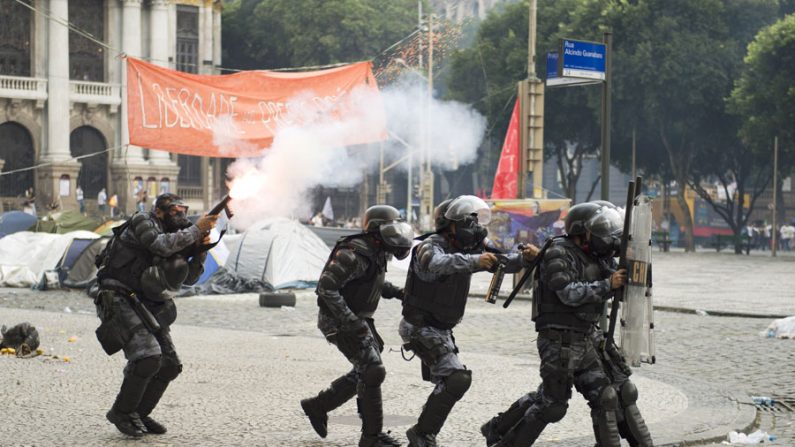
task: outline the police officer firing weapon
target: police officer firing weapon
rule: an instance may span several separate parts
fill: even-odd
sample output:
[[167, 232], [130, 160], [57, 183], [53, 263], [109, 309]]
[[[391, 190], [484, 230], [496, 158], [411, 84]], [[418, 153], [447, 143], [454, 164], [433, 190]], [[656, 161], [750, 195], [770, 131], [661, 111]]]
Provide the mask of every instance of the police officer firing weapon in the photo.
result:
[[[628, 439], [631, 445], [652, 446], [647, 429], [645, 435], [634, 430], [640, 426], [645, 430], [645, 425], [634, 403], [637, 398], [637, 391], [624, 375], [618, 384], [612, 374], [616, 368], [612, 356], [606, 355], [602, 330], [598, 326], [605, 303], [626, 281], [626, 269], [616, 269], [615, 258], [618, 254], [624, 220], [619, 211], [609, 202], [598, 201], [579, 204], [571, 208], [565, 220], [566, 237], [555, 238], [543, 253], [533, 294], [533, 316], [538, 334], [537, 345], [541, 362], [540, 371], [542, 382], [537, 391], [525, 395], [480, 428], [490, 447], [531, 446], [548, 424], [558, 422], [565, 416], [573, 385], [589, 402], [597, 447], [620, 447], [620, 435]], [[631, 438], [630, 427], [639, 435]], [[626, 407], [631, 407], [631, 411], [622, 411]]]
[[335, 380], [315, 397], [302, 400], [301, 405], [318, 435], [325, 438], [327, 434], [328, 413], [356, 396], [362, 424], [362, 431], [358, 446], [363, 447], [381, 447], [400, 446], [399, 442], [383, 431], [383, 415], [381, 385], [387, 375], [381, 359], [383, 343], [375, 328], [373, 317], [381, 297], [403, 299], [403, 290], [385, 281], [387, 262], [392, 255], [401, 260], [407, 257], [412, 246], [413, 232], [407, 223], [399, 221], [399, 212], [391, 206], [377, 205], [367, 209], [363, 219], [363, 232], [340, 239], [332, 251], [319, 279], [317, 290], [319, 311], [318, 327], [329, 343], [333, 343], [354, 367], [351, 371]]
[[[398, 329], [405, 348], [415, 353], [422, 360], [423, 378], [435, 384], [435, 388], [428, 398], [416, 424], [406, 432], [410, 447], [437, 447], [436, 437], [456, 402], [460, 400], [471, 385], [471, 371], [467, 370], [458, 357], [452, 331], [463, 317], [469, 291], [471, 276], [474, 272], [491, 270], [498, 265], [498, 257], [487, 249], [487, 231], [484, 227], [491, 218], [490, 209], [484, 201], [474, 196], [464, 195], [441, 203], [435, 210], [435, 232], [419, 237], [423, 241], [413, 249], [403, 302], [403, 318]], [[531, 245], [520, 252], [505, 255], [505, 272], [517, 272], [537, 255], [538, 249]]]
[[176, 309], [173, 299], [167, 292], [179, 290], [182, 284], [194, 284], [201, 275], [209, 241], [209, 234], [219, 216], [205, 215], [193, 225], [186, 217], [187, 208], [179, 196], [168, 192], [157, 197], [153, 210], [149, 212], [137, 212], [127, 222], [116, 228], [104, 251], [97, 257], [99, 290], [95, 302], [101, 323], [96, 335], [108, 355], [123, 349], [127, 362], [121, 388], [112, 407], [106, 414], [107, 419], [126, 435], [138, 437], [146, 433], [162, 434], [167, 428], [149, 416], [160, 400], [170, 382], [180, 374], [182, 365], [176, 353], [169, 329], [176, 318]]

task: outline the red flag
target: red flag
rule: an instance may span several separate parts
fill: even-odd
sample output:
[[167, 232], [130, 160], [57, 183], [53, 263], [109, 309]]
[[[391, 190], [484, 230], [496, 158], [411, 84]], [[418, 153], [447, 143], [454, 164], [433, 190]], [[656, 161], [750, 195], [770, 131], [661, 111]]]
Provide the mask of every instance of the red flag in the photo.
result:
[[518, 181], [520, 157], [519, 156], [519, 99], [517, 98], [511, 117], [504, 141], [500, 158], [494, 180], [491, 199], [513, 199], [518, 197]]

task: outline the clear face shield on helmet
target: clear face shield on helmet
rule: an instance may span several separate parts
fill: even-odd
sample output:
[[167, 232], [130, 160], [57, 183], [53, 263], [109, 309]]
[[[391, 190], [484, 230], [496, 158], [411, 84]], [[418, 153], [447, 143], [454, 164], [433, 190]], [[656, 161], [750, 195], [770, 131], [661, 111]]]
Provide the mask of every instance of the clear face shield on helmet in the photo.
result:
[[491, 212], [488, 204], [478, 197], [469, 195], [465, 195], [457, 198], [451, 202], [444, 216], [447, 219], [455, 223], [455, 238], [462, 247], [471, 248], [476, 246], [484, 240], [488, 233], [485, 227], [491, 220]]
[[604, 257], [612, 257], [617, 256], [620, 250], [620, 245], [624, 222], [624, 215], [618, 209], [604, 206], [597, 210], [594, 214], [585, 224], [586, 230], [590, 232], [590, 245], [593, 252], [599, 256]]
[[396, 258], [401, 260], [406, 258], [411, 251], [414, 234], [411, 226], [405, 222], [399, 221], [395, 221], [379, 225], [379, 232], [380, 238], [387, 247], [390, 253], [392, 253]]

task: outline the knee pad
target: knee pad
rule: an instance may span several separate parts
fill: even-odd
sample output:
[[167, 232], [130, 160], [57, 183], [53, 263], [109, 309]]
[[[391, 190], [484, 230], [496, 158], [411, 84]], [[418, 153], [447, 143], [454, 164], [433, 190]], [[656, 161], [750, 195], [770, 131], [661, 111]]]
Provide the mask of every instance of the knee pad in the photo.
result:
[[175, 359], [170, 357], [164, 357], [161, 362], [160, 368], [157, 374], [159, 380], [169, 382], [174, 380], [182, 371], [182, 364]]
[[543, 422], [548, 423], [554, 423], [559, 421], [563, 419], [567, 411], [568, 403], [554, 403], [551, 405], [543, 408], [540, 413], [540, 418]]
[[458, 370], [454, 372], [444, 380], [445, 388], [446, 392], [459, 399], [466, 393], [471, 385], [471, 371], [467, 370]]
[[628, 381], [621, 386], [620, 393], [620, 400], [624, 407], [632, 405], [637, 401], [638, 395], [638, 391], [635, 385], [632, 382]]
[[609, 411], [613, 411], [617, 409], [619, 404], [618, 395], [613, 387], [608, 385], [604, 387], [599, 397], [599, 404], [604, 410]]
[[144, 358], [131, 363], [125, 372], [132, 375], [142, 378], [150, 378], [156, 375], [160, 368], [161, 360], [161, 356], [157, 355]]
[[365, 367], [360, 376], [360, 380], [365, 386], [370, 387], [377, 387], [381, 385], [385, 379], [386, 373], [385, 367], [381, 363], [377, 364], [371, 364]]

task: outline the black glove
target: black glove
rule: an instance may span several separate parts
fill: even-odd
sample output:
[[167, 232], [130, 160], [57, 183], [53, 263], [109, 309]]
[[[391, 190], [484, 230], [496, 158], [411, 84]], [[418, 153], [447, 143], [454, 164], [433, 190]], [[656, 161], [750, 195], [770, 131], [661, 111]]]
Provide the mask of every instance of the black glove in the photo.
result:
[[363, 335], [369, 332], [369, 326], [364, 319], [357, 318], [354, 320], [350, 320], [341, 324], [339, 328], [339, 332], [348, 335]]
[[404, 289], [393, 285], [393, 284], [386, 282], [382, 287], [381, 293], [382, 297], [388, 299], [392, 298], [396, 298], [402, 301], [404, 297]]

